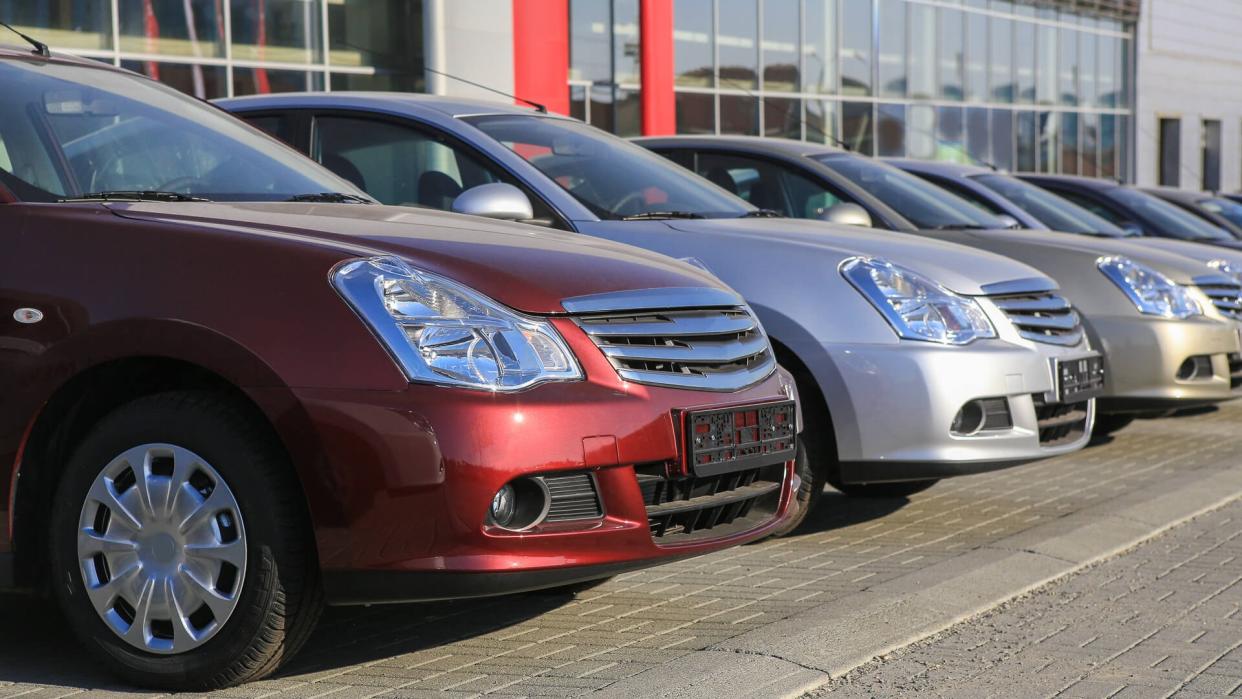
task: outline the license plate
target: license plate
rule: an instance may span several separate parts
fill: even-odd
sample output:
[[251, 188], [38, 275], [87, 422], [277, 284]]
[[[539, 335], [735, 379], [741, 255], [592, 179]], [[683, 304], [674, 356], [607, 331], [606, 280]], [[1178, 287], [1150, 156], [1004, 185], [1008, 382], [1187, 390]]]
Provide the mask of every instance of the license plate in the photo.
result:
[[698, 476], [709, 476], [793, 460], [796, 448], [796, 406], [792, 400], [776, 403], [701, 411], [688, 411], [685, 417], [686, 464], [690, 472]]
[[1060, 403], [1071, 403], [1084, 401], [1097, 396], [1103, 392], [1105, 381], [1104, 358], [1100, 354], [1076, 359], [1060, 360], [1056, 361], [1057, 379], [1057, 394]]

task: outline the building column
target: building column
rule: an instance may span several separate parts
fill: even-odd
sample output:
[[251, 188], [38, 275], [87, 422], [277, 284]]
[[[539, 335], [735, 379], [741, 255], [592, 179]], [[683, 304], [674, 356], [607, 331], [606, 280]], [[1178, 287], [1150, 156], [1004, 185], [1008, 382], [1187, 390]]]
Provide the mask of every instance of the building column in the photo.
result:
[[570, 110], [569, 89], [569, 11], [568, 0], [513, 0], [514, 95], [544, 105], [551, 112], [568, 115]]
[[673, 2], [666, 0], [641, 0], [640, 9], [641, 103], [642, 133], [647, 136], [670, 135], [676, 131], [674, 80], [674, 39], [673, 35], [674, 15]]

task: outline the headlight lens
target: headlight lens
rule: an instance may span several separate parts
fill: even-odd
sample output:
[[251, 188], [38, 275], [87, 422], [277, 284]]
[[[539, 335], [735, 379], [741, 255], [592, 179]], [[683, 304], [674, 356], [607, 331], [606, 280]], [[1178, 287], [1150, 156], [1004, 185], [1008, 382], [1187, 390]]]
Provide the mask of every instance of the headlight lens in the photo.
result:
[[845, 260], [840, 269], [847, 280], [867, 298], [888, 321], [901, 338], [957, 345], [965, 345], [977, 339], [996, 337], [995, 329], [976, 300], [952, 292], [912, 271], [880, 259], [855, 257]]
[[396, 257], [379, 257], [349, 261], [337, 267], [333, 275], [333, 284], [382, 341], [411, 381], [497, 391], [516, 391], [542, 382], [582, 379], [581, 372], [561, 337], [549, 323], [537, 318], [520, 315], [462, 285], [439, 276], [414, 269]]
[[1180, 319], [1202, 314], [1201, 307], [1188, 290], [1157, 271], [1123, 257], [1104, 257], [1097, 261], [1097, 267], [1125, 293], [1141, 313], [1151, 315]]
[[1223, 259], [1217, 259], [1206, 263], [1209, 267], [1239, 282], [1242, 282], [1242, 266]]

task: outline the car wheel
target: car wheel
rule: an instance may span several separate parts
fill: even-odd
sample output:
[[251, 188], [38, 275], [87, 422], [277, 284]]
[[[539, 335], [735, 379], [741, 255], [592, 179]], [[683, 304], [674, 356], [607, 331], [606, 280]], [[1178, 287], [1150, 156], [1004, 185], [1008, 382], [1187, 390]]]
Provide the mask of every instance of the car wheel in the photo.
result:
[[1104, 437], [1112, 434], [1128, 426], [1135, 420], [1137, 416], [1125, 414], [1107, 414], [1105, 415], [1097, 415], [1092, 432], [1093, 437]]
[[210, 690], [267, 676], [304, 644], [322, 608], [322, 597], [304, 503], [283, 453], [250, 411], [221, 395], [202, 392], [172, 392], [138, 399], [105, 416], [76, 448], [59, 483], [49, 534], [55, 596], [80, 639], [115, 673], [136, 684], [170, 690]]
[[938, 483], [939, 479], [922, 480], [885, 483], [853, 484], [829, 481], [832, 486], [846, 495], [853, 497], [874, 498], [903, 498], [926, 490]]
[[803, 438], [799, 436], [794, 468], [802, 481], [791, 506], [796, 508], [778, 530], [773, 533], [771, 537], [783, 537], [793, 532], [804, 522], [821, 498], [826, 480], [827, 469], [814, 467], [806, 444]]

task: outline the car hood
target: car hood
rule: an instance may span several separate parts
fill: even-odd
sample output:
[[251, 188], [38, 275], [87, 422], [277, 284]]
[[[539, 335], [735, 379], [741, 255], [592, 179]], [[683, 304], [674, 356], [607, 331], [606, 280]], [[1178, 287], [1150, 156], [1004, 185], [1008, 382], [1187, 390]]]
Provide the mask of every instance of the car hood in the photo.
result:
[[1205, 263], [1217, 260], [1225, 260], [1242, 270], [1242, 251], [1208, 244], [1197, 243], [1179, 239], [1148, 237], [1135, 237], [1125, 239], [1128, 243], [1179, 255]]
[[[1092, 255], [1097, 257], [1123, 256], [1154, 269], [1178, 283], [1190, 284], [1195, 278], [1214, 273], [1204, 263], [1174, 252], [1127, 239], [1099, 237], [1059, 232], [1008, 229], [980, 231], [927, 231], [923, 234], [976, 246], [987, 250], [1021, 259], [1028, 259], [1028, 254], [1038, 249], [1040, 259], [1049, 259], [1049, 255], [1058, 256]], [[1055, 277], [1058, 271], [1045, 268], [1045, 272]]]
[[112, 213], [126, 218], [220, 230], [224, 233], [261, 236], [288, 243], [331, 247], [352, 256], [399, 255], [418, 268], [456, 280], [512, 308], [529, 313], [563, 313], [562, 299], [619, 291], [666, 288], [724, 288], [713, 276], [692, 266], [658, 254], [606, 240], [532, 226], [422, 209], [374, 205], [283, 203], [140, 203], [106, 203]]
[[1031, 280], [1033, 287], [1048, 286], [1049, 277], [1030, 266], [1002, 256], [945, 241], [934, 240], [909, 234], [831, 224], [813, 220], [766, 218], [678, 220], [668, 222], [669, 227], [688, 232], [720, 233], [757, 240], [830, 250], [844, 257], [861, 255], [882, 258], [910, 269], [957, 293], [965, 295], [985, 295], [998, 285]]

